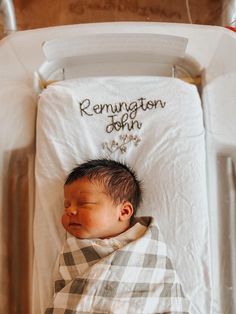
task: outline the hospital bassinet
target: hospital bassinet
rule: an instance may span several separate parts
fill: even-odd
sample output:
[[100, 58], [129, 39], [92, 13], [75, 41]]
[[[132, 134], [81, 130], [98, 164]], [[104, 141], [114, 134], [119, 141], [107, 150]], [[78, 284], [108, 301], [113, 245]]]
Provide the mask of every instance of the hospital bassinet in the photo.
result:
[[[236, 66], [234, 55], [236, 51], [236, 38], [234, 32], [218, 27], [155, 23], [107, 23], [66, 26], [15, 33], [1, 41], [0, 52], [1, 69], [0, 73], [1, 89], [0, 93], [1, 137], [1, 189], [0, 194], [2, 207], [1, 218], [1, 275], [5, 283], [1, 288], [1, 311], [6, 313], [6, 307], [12, 313], [30, 313], [32, 305], [36, 314], [38, 303], [37, 296], [44, 293], [37, 288], [37, 277], [32, 267], [34, 257], [33, 237], [39, 239], [39, 235], [34, 235], [33, 220], [35, 204], [34, 188], [35, 128], [38, 92], [53, 80], [66, 80], [80, 77], [109, 76], [175, 76], [196, 84], [201, 95], [206, 139], [207, 173], [205, 189], [207, 190], [208, 210], [205, 217], [198, 217], [205, 233], [209, 229], [209, 238], [200, 243], [203, 254], [207, 245], [209, 254], [209, 260], [201, 256], [205, 269], [205, 291], [195, 291], [196, 295], [195, 306], [192, 313], [234, 313], [235, 309], [234, 293], [236, 288], [235, 255], [235, 170], [234, 166], [235, 154], [235, 139], [236, 131], [234, 118]], [[34, 298], [32, 298], [32, 286], [34, 286]]]

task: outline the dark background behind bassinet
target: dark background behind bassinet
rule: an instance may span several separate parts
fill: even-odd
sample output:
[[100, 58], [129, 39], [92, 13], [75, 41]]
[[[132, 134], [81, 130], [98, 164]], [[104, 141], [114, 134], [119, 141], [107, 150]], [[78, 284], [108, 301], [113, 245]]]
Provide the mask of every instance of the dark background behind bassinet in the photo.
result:
[[[136, 21], [188, 23], [215, 25], [223, 25], [225, 20], [224, 17], [227, 13], [231, 0], [169, 0], [165, 1], [161, 0], [49, 0], [13, 0], [15, 8], [16, 18], [18, 30], [23, 30], [62, 25], [71, 24], [95, 22], [128, 21]], [[0, 27], [0, 36], [4, 29]]]

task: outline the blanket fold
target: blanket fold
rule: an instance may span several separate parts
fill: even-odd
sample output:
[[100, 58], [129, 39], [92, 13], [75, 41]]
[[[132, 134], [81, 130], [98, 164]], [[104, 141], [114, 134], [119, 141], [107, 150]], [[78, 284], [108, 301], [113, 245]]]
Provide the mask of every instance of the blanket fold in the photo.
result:
[[122, 235], [109, 239], [77, 239], [71, 236], [67, 239], [59, 259], [59, 274], [58, 278], [55, 282], [55, 292], [53, 306], [46, 310], [46, 314], [54, 313], [59, 314], [64, 313], [68, 314], [103, 313], [116, 314], [133, 313], [137, 314], [172, 313], [188, 314], [189, 302], [185, 297], [180, 283], [170, 260], [167, 255], [167, 249], [154, 219], [150, 217], [143, 217], [138, 219], [136, 224]]

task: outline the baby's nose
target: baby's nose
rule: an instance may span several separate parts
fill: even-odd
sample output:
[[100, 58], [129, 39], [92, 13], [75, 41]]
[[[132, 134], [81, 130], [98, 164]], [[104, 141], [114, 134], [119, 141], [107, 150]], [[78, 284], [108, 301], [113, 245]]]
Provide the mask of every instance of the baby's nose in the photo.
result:
[[65, 208], [65, 211], [68, 216], [72, 216], [77, 215], [78, 212], [76, 207], [72, 206], [71, 206], [67, 208]]

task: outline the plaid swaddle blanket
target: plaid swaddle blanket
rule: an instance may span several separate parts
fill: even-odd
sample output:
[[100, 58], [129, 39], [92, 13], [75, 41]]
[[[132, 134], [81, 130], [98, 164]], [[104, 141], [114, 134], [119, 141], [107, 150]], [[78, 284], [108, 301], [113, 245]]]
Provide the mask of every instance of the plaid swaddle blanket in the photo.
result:
[[[173, 268], [170, 259], [167, 257], [166, 246], [161, 237], [158, 227], [153, 218], [149, 217], [142, 217], [120, 240], [119, 236], [111, 239], [85, 239], [81, 240], [73, 237], [68, 238], [59, 259], [59, 270], [60, 276], [55, 282], [55, 290], [53, 306], [47, 309], [45, 313], [49, 314], [53, 313], [58, 314], [86, 314], [90, 313], [97, 314], [126, 314], [152, 314], [156, 313], [177, 314], [188, 314], [189, 302], [184, 296], [181, 285]], [[139, 229], [138, 234], [135, 239], [129, 236], [130, 230], [134, 228]], [[146, 225], [145, 229], [140, 231], [140, 226]]]

